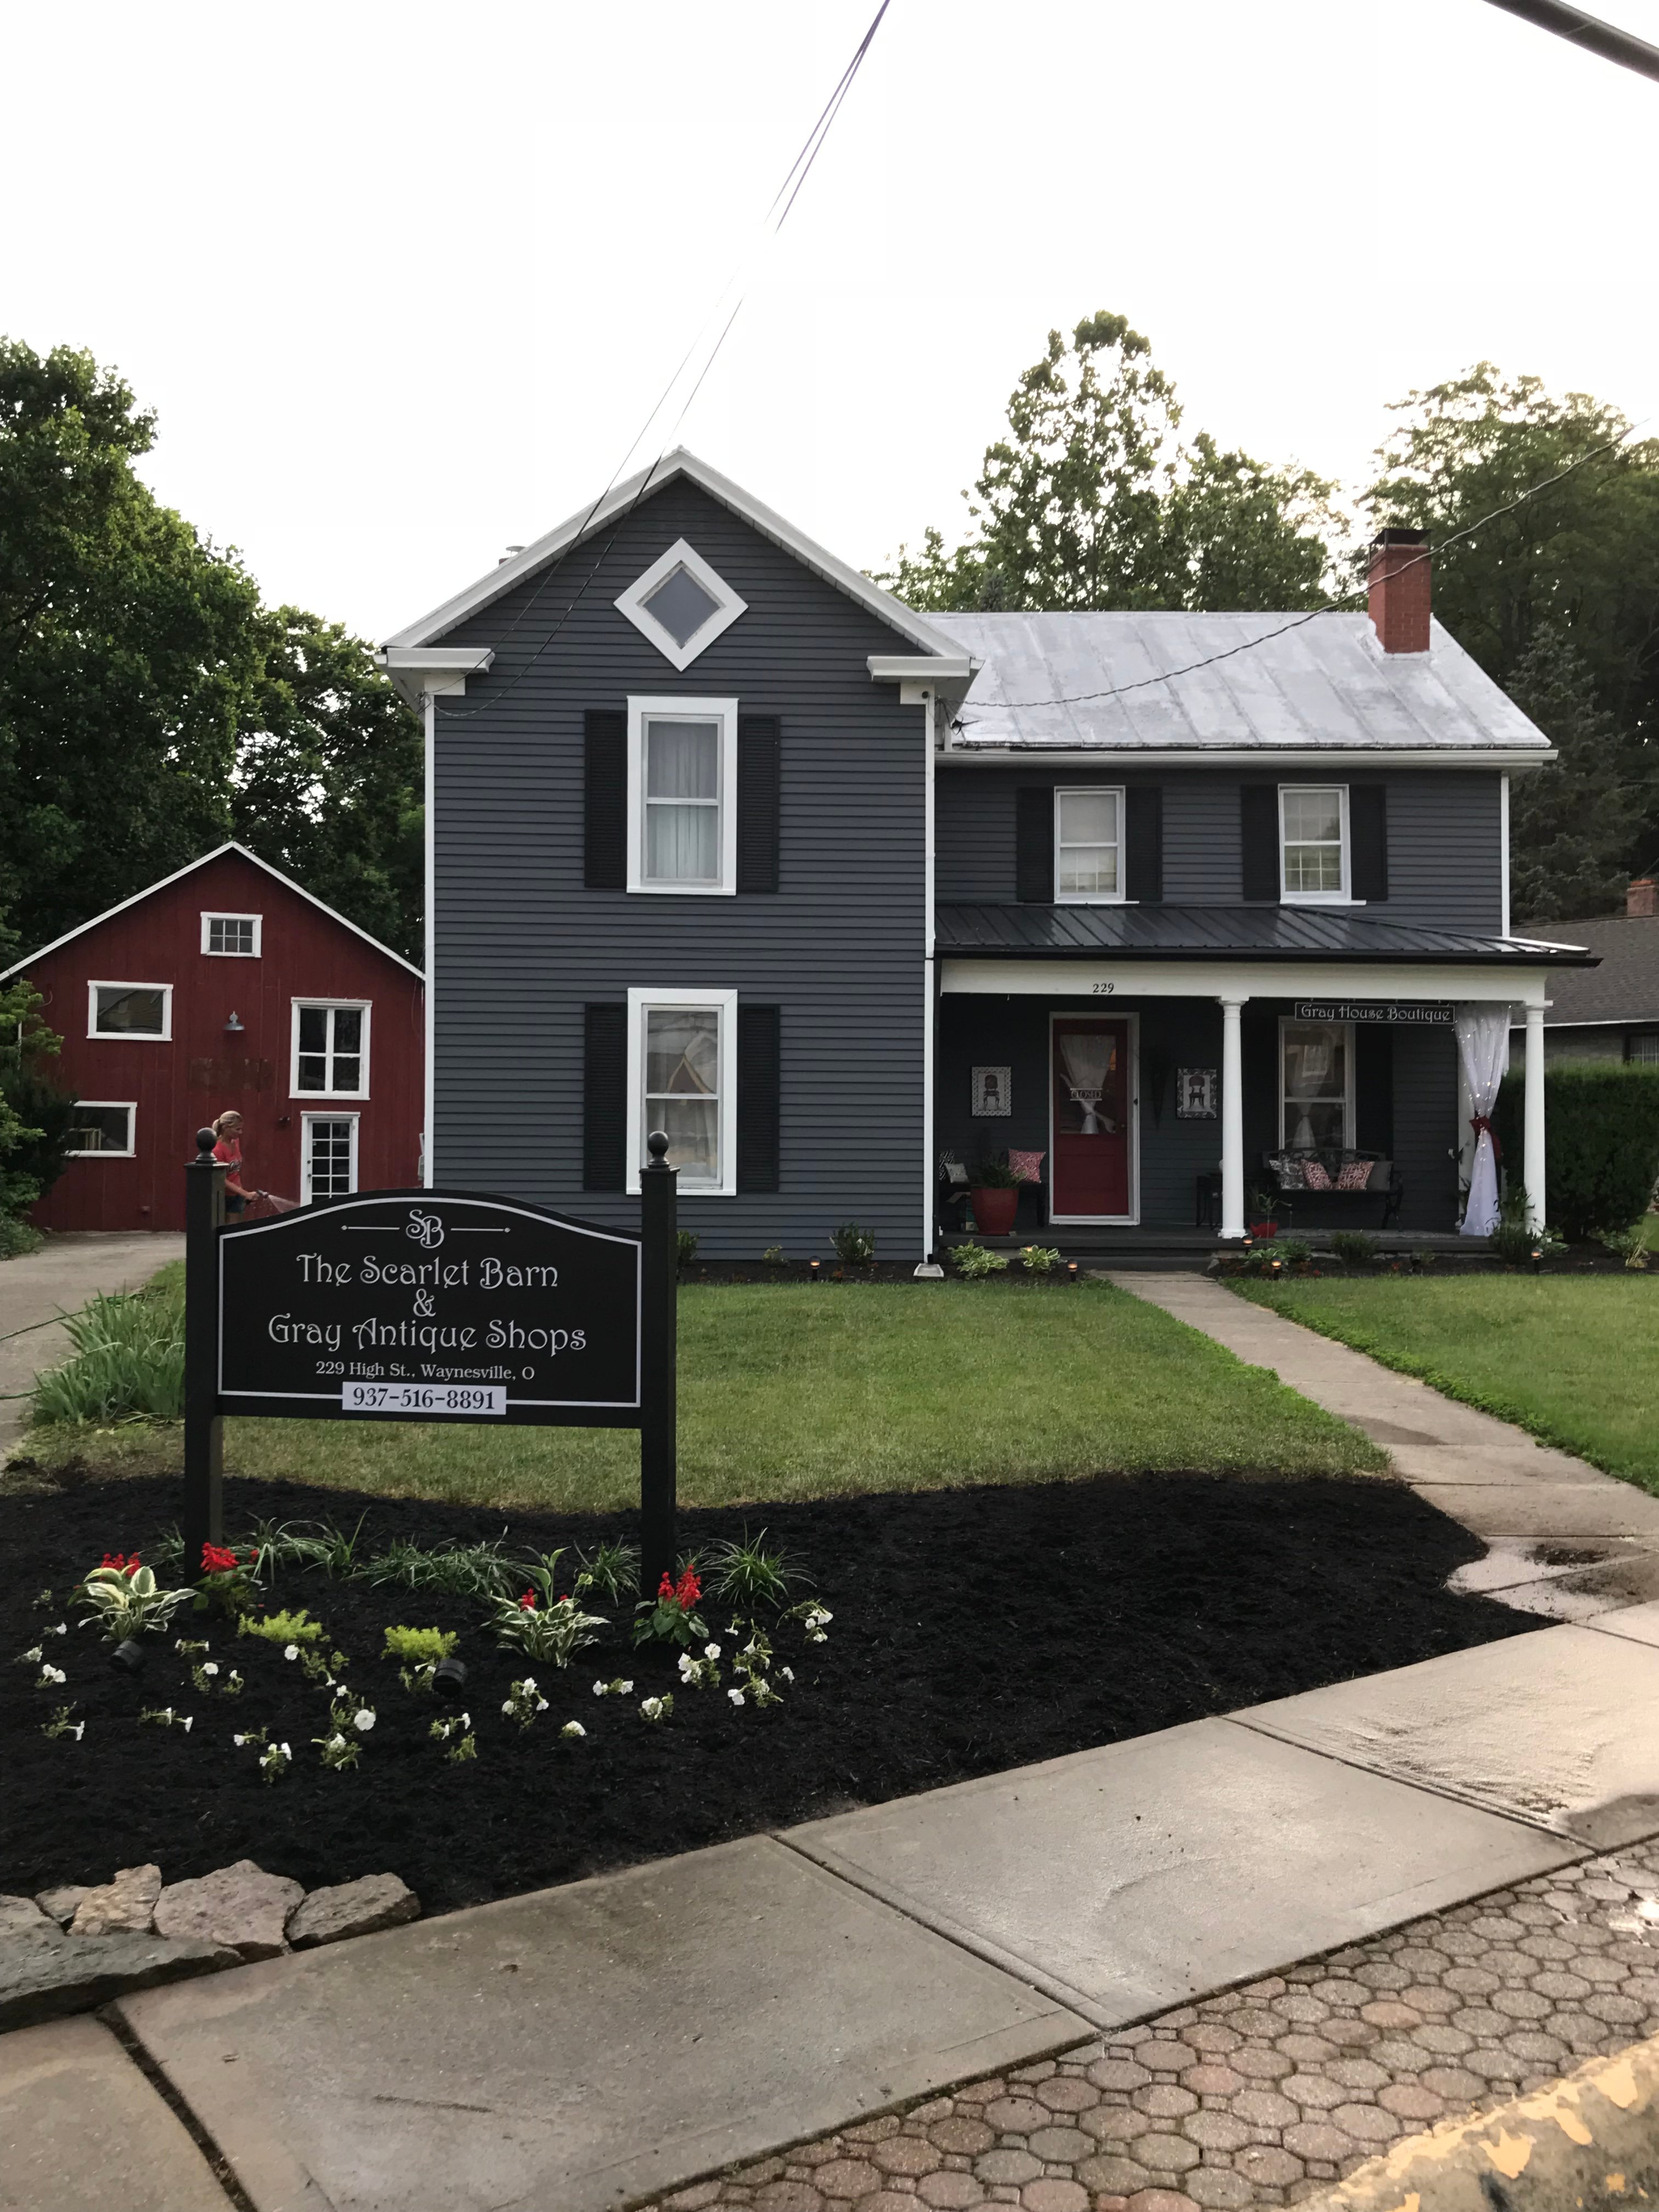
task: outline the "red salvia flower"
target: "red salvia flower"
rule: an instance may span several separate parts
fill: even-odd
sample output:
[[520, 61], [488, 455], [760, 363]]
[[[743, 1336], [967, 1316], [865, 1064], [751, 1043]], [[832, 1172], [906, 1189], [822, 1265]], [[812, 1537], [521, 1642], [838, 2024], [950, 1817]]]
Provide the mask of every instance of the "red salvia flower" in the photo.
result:
[[698, 1601], [701, 1595], [701, 1584], [693, 1563], [684, 1569], [673, 1595], [682, 1608], [688, 1609]]
[[665, 1570], [662, 1575], [659, 1588], [658, 1597], [659, 1601], [673, 1600], [676, 1594], [672, 1577]]
[[202, 1551], [202, 1568], [204, 1574], [233, 1571], [238, 1564], [234, 1549], [205, 1542]]
[[537, 1601], [533, 1591], [526, 1590], [521, 1596], [519, 1601], [520, 1609], [527, 1611], [536, 1610]]

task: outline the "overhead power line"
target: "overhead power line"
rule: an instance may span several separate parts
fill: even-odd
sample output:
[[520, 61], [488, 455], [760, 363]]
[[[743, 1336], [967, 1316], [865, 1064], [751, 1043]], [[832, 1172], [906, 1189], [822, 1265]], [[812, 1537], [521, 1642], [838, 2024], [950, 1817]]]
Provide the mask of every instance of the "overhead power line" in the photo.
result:
[[[985, 714], [1102, 701], [1174, 681], [1249, 651], [1369, 596], [1369, 582], [1289, 619], [1275, 628], [1174, 670], [1101, 690], [1030, 700], [984, 702]], [[1518, 509], [1574, 474], [1589, 462], [1627, 441], [1649, 419], [1645, 417], [1581, 455], [1572, 463], [1424, 551], [1401, 562], [1390, 570], [1391, 580]], [[953, 726], [965, 728], [970, 725], [959, 716]]]
[[1656, 80], [1659, 80], [1659, 48], [1562, 0], [1489, 0], [1489, 3], [1498, 7], [1587, 51]]

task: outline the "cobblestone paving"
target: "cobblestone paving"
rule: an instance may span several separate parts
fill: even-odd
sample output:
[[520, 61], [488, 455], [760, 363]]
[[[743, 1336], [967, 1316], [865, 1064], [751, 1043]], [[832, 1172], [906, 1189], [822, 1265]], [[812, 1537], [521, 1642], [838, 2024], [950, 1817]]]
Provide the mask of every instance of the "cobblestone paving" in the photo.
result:
[[1295, 2203], [1318, 2194], [1396, 2137], [1513, 2098], [1598, 2055], [1659, 2033], [1659, 1840], [1542, 1877], [1063, 2054], [890, 2114], [659, 2200], [649, 2212], [910, 2212], [1018, 2205], [1026, 2212], [1215, 2212]]

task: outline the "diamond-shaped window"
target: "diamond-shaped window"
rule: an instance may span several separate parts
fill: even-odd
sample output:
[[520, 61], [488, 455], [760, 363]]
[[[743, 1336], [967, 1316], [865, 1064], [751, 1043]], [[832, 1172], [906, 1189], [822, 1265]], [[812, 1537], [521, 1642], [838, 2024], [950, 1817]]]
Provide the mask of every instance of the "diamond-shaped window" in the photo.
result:
[[684, 670], [746, 611], [746, 605], [687, 541], [682, 539], [669, 547], [614, 605], [677, 670]]

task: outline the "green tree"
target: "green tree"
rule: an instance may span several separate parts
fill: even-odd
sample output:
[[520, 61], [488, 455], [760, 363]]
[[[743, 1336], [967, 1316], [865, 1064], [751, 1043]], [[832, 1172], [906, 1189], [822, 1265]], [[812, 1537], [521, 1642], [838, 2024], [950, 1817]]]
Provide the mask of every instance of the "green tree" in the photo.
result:
[[1331, 484], [1303, 470], [1273, 471], [1241, 452], [1222, 453], [1206, 433], [1185, 449], [1176, 441], [1182, 413], [1171, 380], [1152, 362], [1150, 343], [1121, 316], [1103, 312], [1077, 325], [1070, 343], [1053, 330], [1043, 358], [1024, 372], [1007, 404], [1008, 434], [988, 447], [969, 507], [975, 527], [963, 544], [949, 550], [937, 528], [927, 529], [920, 556], [902, 547], [893, 569], [876, 580], [921, 609], [1298, 608], [1317, 604], [1330, 562]]
[[[23, 1212], [63, 1172], [73, 1097], [53, 1085], [41, 1063], [59, 1051], [63, 1039], [40, 1021], [40, 997], [25, 978], [0, 987], [0, 1259], [9, 1256], [5, 1223]], [[9, 966], [15, 955], [16, 939], [0, 921], [0, 967]]]
[[258, 663], [253, 623], [258, 593], [235, 558], [209, 545], [141, 483], [131, 464], [152, 445], [155, 425], [119, 378], [68, 347], [41, 357], [21, 343], [0, 340], [0, 896], [22, 942], [40, 944], [194, 857], [226, 835], [238, 710]]
[[263, 663], [241, 714], [232, 797], [234, 832], [240, 841], [374, 935], [417, 963], [421, 957], [422, 737], [419, 721], [370, 659], [369, 648], [343, 629], [296, 608], [284, 607], [260, 616]]
[[1597, 702], [1589, 669], [1565, 629], [1551, 622], [1539, 629], [1510, 674], [1509, 694], [1559, 750], [1556, 764], [1513, 779], [1510, 800], [1511, 907], [1516, 925], [1583, 917], [1617, 908], [1624, 900], [1632, 805], [1651, 811], [1655, 794], [1628, 779], [1643, 777], [1640, 759], [1620, 739], [1611, 714]]

